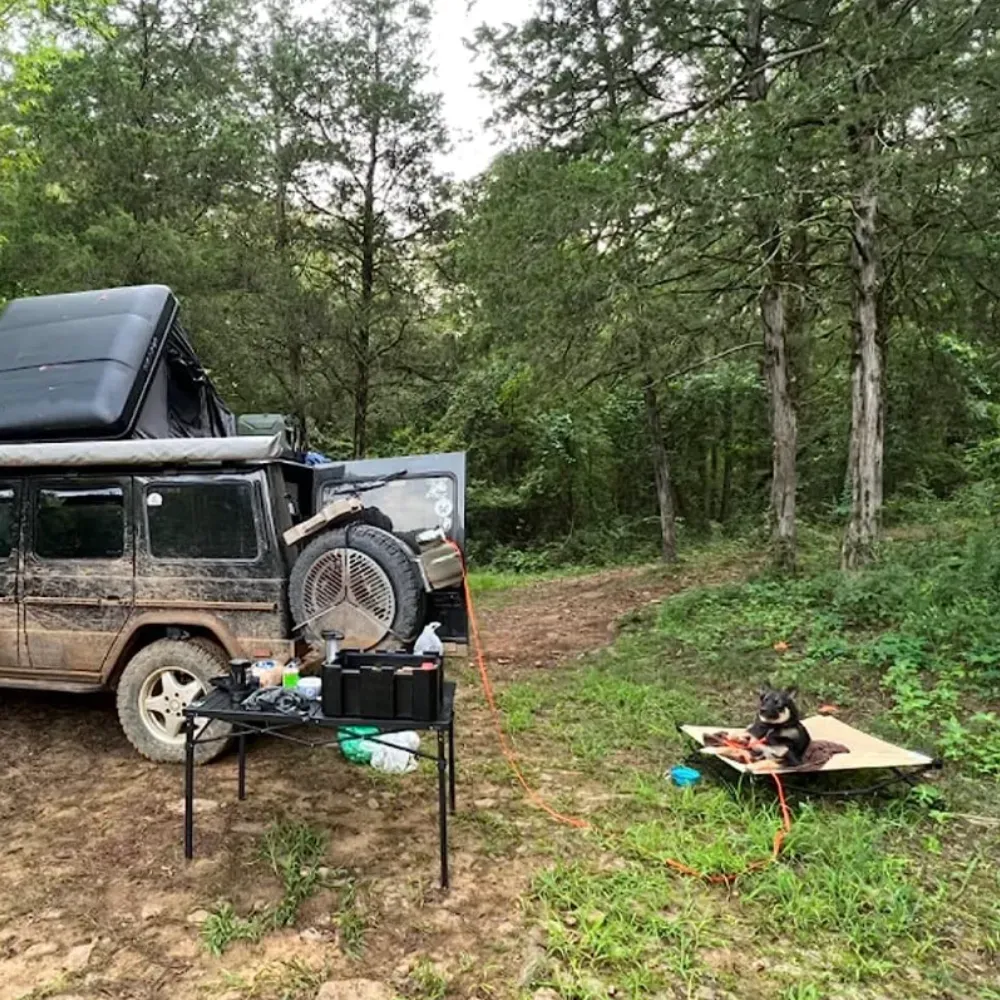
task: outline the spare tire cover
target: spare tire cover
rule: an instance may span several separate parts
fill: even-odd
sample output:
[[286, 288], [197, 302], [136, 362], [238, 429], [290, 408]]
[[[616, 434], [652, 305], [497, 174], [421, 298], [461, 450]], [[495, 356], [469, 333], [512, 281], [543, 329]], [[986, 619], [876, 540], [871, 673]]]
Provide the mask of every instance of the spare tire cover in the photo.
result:
[[289, 598], [295, 626], [299, 634], [316, 641], [324, 630], [332, 629], [344, 633], [343, 647], [363, 650], [407, 644], [416, 637], [424, 617], [425, 593], [421, 575], [405, 543], [390, 533], [372, 525], [359, 523], [322, 533], [307, 545], [294, 564], [289, 581]]

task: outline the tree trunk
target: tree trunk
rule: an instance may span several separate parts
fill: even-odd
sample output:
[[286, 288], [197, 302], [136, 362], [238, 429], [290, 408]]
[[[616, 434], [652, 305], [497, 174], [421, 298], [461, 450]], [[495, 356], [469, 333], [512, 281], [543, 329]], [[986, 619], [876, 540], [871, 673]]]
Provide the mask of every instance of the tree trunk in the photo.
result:
[[765, 371], [769, 396], [773, 451], [772, 485], [770, 502], [772, 551], [775, 566], [784, 571], [794, 571], [796, 559], [797, 415], [790, 391], [786, 342], [786, 321], [783, 297], [779, 285], [768, 284], [761, 294], [761, 313], [764, 330], [765, 352]]
[[650, 436], [657, 496], [661, 526], [661, 550], [663, 560], [668, 563], [675, 562], [677, 557], [676, 526], [674, 503], [669, 458], [665, 442], [660, 406], [654, 381], [648, 374], [644, 379], [643, 390], [647, 423]]
[[[877, 558], [881, 529], [885, 408], [883, 387], [884, 355], [883, 307], [878, 229], [879, 196], [877, 168], [880, 120], [877, 114], [872, 114], [851, 129], [849, 135], [852, 159], [857, 166], [859, 179], [851, 201], [853, 219], [850, 259], [853, 286], [852, 405], [849, 463], [851, 511], [842, 546], [841, 560], [843, 569], [855, 569], [871, 563]], [[866, 65], [856, 76], [855, 88], [860, 103], [879, 91], [872, 69]], [[866, 14], [873, 27], [885, 11], [885, 0], [875, 0]]]
[[[290, 274], [292, 270], [288, 259], [289, 242], [288, 211], [288, 184], [287, 155], [281, 123], [279, 119], [275, 124], [275, 232], [274, 245], [276, 254], [282, 266], [284, 274]], [[287, 328], [287, 358], [291, 396], [288, 402], [289, 408], [299, 425], [304, 447], [308, 444], [307, 410], [305, 396], [305, 375], [304, 348], [302, 334], [297, 315], [293, 317]], [[274, 103], [276, 110], [279, 102], [275, 96]], [[274, 113], [280, 115], [280, 109]]]
[[[354, 344], [356, 371], [354, 390], [354, 411], [353, 450], [355, 458], [363, 458], [367, 452], [368, 428], [372, 373], [372, 330], [375, 293], [376, 220], [376, 181], [379, 161], [382, 124], [379, 112], [375, 109], [368, 124], [368, 149], [362, 210], [360, 315]], [[373, 79], [376, 86], [381, 87], [381, 55], [385, 26], [381, 19], [377, 19], [375, 25]]]
[[354, 415], [353, 448], [354, 458], [363, 458], [366, 452], [371, 382], [371, 328], [374, 299], [375, 239], [375, 197], [374, 188], [378, 151], [378, 123], [376, 119], [372, 124], [369, 140], [369, 159], [365, 190], [362, 223], [360, 316], [355, 340], [356, 372], [354, 391], [355, 410]]
[[721, 493], [718, 511], [718, 522], [724, 525], [728, 518], [731, 499], [733, 465], [732, 448], [733, 426], [733, 407], [732, 392], [727, 392], [725, 402], [725, 411], [723, 441], [723, 453], [724, 457]]
[[[851, 264], [854, 286], [851, 436], [849, 450], [851, 490], [851, 512], [842, 547], [842, 566], [846, 569], [858, 568], [875, 560], [880, 537], [883, 494], [884, 415], [882, 352], [879, 327], [879, 264], [877, 228], [878, 194], [874, 177], [870, 171], [852, 201], [854, 219], [851, 253]], [[861, 139], [869, 160], [874, 155], [875, 135], [873, 129]]]
[[[796, 561], [797, 419], [789, 372], [787, 318], [783, 288], [782, 229], [775, 209], [768, 211], [766, 204], [758, 212], [756, 234], [764, 260], [764, 282], [760, 295], [760, 313], [764, 338], [764, 369], [769, 398], [769, 411], [773, 451], [770, 508], [772, 557], [775, 567], [786, 572], [794, 571]], [[750, 102], [764, 102], [768, 99], [769, 85], [765, 69], [767, 57], [764, 44], [764, 6], [762, 0], [750, 0], [746, 8], [746, 55], [754, 73], [749, 84]]]

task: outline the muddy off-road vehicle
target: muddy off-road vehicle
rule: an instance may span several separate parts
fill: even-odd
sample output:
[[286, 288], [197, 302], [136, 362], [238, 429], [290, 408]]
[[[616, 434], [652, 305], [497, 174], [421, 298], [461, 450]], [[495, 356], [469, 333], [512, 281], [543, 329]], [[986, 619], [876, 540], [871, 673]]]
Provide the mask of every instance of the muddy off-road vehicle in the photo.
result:
[[[457, 547], [464, 546], [465, 456], [450, 454], [311, 465], [281, 436], [241, 436], [178, 326], [176, 301], [166, 288], [146, 287], [18, 300], [0, 316], [0, 687], [82, 692], [115, 689], [123, 732], [140, 753], [156, 761], [179, 761], [184, 753], [183, 708], [207, 689], [231, 657], [286, 660], [307, 656], [327, 628], [345, 633], [345, 648], [405, 648], [429, 622], [439, 622], [443, 642], [464, 644], [469, 634]], [[202, 762], [222, 752], [223, 742], [200, 746]]]

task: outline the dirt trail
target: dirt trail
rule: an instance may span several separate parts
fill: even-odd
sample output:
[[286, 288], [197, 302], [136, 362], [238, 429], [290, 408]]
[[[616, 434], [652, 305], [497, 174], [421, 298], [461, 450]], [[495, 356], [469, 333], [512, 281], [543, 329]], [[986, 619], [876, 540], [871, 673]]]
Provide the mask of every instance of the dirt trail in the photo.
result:
[[[137, 757], [120, 732], [111, 699], [0, 692], [0, 831], [0, 1000], [45, 997], [145, 1000], [235, 1000], [248, 992], [232, 984], [297, 958], [320, 979], [366, 977], [399, 985], [420, 955], [430, 957], [453, 982], [453, 996], [485, 995], [485, 985], [510, 977], [515, 993], [523, 943], [516, 901], [526, 886], [531, 861], [517, 841], [541, 821], [518, 800], [499, 763], [478, 691], [468, 684], [459, 695], [459, 815], [452, 828], [453, 890], [443, 897], [436, 888], [435, 796], [431, 771], [394, 781], [345, 763], [336, 753], [309, 753], [271, 741], [250, 748], [249, 800], [236, 802], [235, 762], [230, 756], [197, 772], [196, 862], [186, 864], [182, 856], [181, 769], [150, 764]], [[493, 670], [501, 675], [520, 669], [548, 666], [610, 641], [618, 616], [691, 583], [690, 574], [667, 575], [650, 570], [619, 570], [522, 588], [484, 602], [481, 620]], [[259, 945], [235, 945], [222, 960], [212, 958], [199, 941], [199, 912], [227, 899], [242, 913], [268, 899], [273, 879], [261, 880], [253, 852], [266, 825], [282, 817], [303, 820], [330, 830], [331, 862], [356, 878], [368, 930], [362, 959], [347, 959], [336, 944], [336, 891], [323, 892], [305, 905], [296, 930], [271, 935]], [[507, 838], [497, 847], [497, 829]]]

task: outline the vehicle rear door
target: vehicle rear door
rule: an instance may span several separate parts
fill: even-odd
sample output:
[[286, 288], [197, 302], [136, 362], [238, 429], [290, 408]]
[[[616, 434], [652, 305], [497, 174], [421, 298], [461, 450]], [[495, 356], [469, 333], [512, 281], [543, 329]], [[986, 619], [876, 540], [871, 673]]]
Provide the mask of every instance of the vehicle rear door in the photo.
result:
[[20, 664], [20, 612], [18, 563], [21, 546], [20, 538], [21, 506], [23, 483], [16, 479], [0, 479], [0, 671], [17, 670]]
[[[377, 508], [392, 521], [394, 534], [405, 535], [438, 527], [464, 550], [465, 541], [466, 456], [463, 452], [438, 454], [359, 460], [317, 467], [314, 476], [314, 506], [317, 510], [351, 488], [352, 484], [379, 481], [391, 476], [396, 477], [378, 488], [364, 491], [361, 496], [366, 506]], [[468, 620], [463, 587], [433, 591], [428, 597], [427, 622], [439, 621], [442, 625], [439, 635], [447, 642], [466, 643], [468, 639]]]
[[24, 661], [37, 678], [68, 683], [99, 683], [104, 660], [132, 614], [134, 602], [134, 545], [131, 506], [132, 485], [130, 476], [89, 476], [31, 480], [25, 498], [25, 546], [23, 582]]

